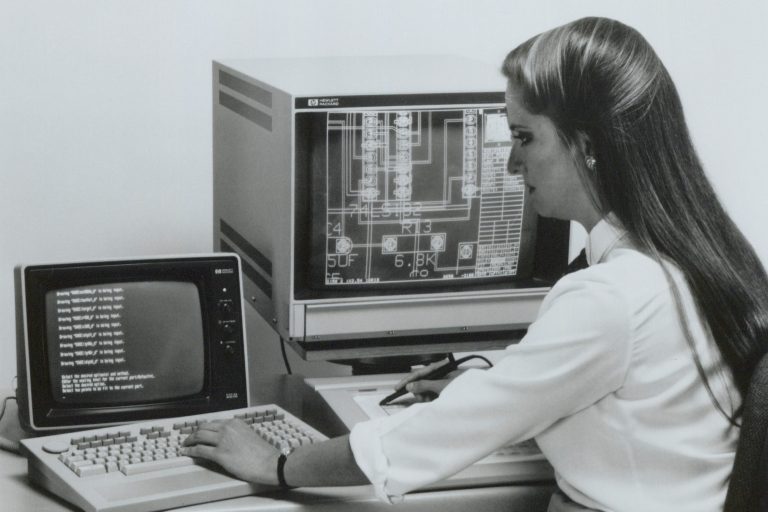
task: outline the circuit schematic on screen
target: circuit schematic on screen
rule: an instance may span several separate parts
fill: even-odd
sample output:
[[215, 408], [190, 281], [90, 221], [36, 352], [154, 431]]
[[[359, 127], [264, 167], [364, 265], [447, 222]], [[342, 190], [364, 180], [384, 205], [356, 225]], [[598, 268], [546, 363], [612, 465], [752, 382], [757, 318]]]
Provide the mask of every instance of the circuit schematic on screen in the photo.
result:
[[506, 169], [512, 143], [504, 109], [499, 108], [466, 109], [327, 112], [326, 191], [327, 232], [325, 283], [346, 285], [516, 276], [523, 223], [525, 187], [521, 176], [510, 175]]

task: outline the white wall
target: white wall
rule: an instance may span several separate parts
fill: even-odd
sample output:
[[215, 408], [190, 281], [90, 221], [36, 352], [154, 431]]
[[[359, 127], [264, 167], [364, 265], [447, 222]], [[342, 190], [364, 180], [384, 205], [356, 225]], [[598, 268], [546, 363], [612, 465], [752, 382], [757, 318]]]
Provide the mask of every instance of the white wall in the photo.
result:
[[[277, 0], [0, 0], [0, 325], [0, 388], [8, 388], [15, 373], [12, 267], [17, 263], [152, 254], [210, 251], [212, 247], [211, 178], [211, 59], [233, 57], [459, 53], [497, 64], [511, 47], [546, 28], [586, 15], [609, 15], [635, 26], [651, 41], [677, 81], [696, 144], [721, 198], [764, 260], [768, 263], [768, 172], [765, 161], [768, 109], [768, 2], [754, 1], [527, 1], [499, 0], [447, 1]], [[260, 368], [280, 369], [274, 337], [258, 318], [249, 319], [251, 345], [268, 354], [251, 357]], [[328, 370], [304, 365], [299, 370], [321, 373]]]

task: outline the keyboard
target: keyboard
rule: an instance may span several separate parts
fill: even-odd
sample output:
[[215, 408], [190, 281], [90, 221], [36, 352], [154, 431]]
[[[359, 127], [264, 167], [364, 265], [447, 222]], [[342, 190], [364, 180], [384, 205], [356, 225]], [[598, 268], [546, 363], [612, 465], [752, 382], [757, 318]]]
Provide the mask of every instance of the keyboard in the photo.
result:
[[21, 440], [22, 450], [27, 457], [29, 476], [32, 481], [87, 512], [148, 512], [247, 495], [275, 489], [269, 486], [248, 483], [229, 476], [209, 463], [180, 455], [179, 448], [184, 439], [204, 422], [239, 418], [251, 425], [252, 429], [276, 448], [286, 454], [298, 446], [325, 440], [326, 436], [275, 404], [192, 416], [155, 420], [127, 425]]

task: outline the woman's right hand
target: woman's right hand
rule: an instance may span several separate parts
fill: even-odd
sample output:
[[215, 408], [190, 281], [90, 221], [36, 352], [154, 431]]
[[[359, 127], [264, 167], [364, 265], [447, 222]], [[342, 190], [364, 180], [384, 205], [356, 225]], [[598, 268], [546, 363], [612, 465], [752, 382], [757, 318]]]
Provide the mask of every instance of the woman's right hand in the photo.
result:
[[448, 360], [443, 360], [425, 366], [414, 371], [402, 379], [394, 388], [399, 389], [404, 388], [413, 394], [416, 402], [426, 402], [434, 400], [451, 381], [457, 376], [461, 374], [465, 370], [459, 369], [453, 371], [443, 378], [433, 380], [424, 378], [434, 371], [450, 363]]

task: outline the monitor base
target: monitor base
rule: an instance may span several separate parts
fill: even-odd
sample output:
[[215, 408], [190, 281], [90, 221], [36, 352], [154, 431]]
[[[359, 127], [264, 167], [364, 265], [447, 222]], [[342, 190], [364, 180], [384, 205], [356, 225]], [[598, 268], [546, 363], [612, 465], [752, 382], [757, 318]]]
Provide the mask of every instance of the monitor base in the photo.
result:
[[421, 365], [426, 365], [444, 359], [449, 356], [446, 352], [441, 354], [419, 354], [398, 356], [376, 357], [332, 361], [332, 362], [350, 366], [352, 370], [352, 375], [373, 375], [395, 373], [409, 373], [414, 366]]

